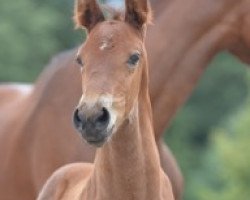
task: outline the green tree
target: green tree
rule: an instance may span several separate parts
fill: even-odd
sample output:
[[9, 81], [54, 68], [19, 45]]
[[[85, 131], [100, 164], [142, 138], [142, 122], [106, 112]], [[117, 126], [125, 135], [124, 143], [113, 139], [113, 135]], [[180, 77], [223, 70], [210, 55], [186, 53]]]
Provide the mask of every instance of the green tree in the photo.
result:
[[208, 151], [208, 153], [204, 161], [206, 164], [206, 173], [210, 174], [204, 180], [204, 182], [198, 195], [201, 200], [217, 199], [224, 200], [233, 200], [237, 199], [244, 200], [248, 200], [250, 195], [250, 147], [250, 100], [242, 107], [238, 113], [233, 115], [220, 126], [214, 129], [211, 136], [211, 145]]
[[77, 41], [78, 36], [74, 36], [73, 24], [71, 18], [72, 12], [71, 8], [73, 4], [71, 1], [61, 0], [59, 5], [59, 0], [55, 1], [40, 1], [30, 0], [14, 1], [2, 0], [0, 3], [0, 46], [1, 44], [0, 53], [0, 81], [32, 81], [46, 64], [51, 56], [63, 49], [66, 49], [75, 45]]
[[234, 113], [245, 100], [247, 95], [247, 90], [246, 67], [236, 59], [223, 52], [215, 58], [208, 68], [206, 72], [203, 76], [198, 86], [189, 100], [180, 110], [167, 131], [166, 137], [166, 141], [172, 149], [178, 160], [184, 174], [186, 184], [185, 187], [186, 192], [185, 199], [192, 200], [200, 200], [197, 196], [197, 191], [206, 174], [203, 158], [206, 152], [209, 143], [208, 139], [212, 128], [217, 126], [227, 117]]

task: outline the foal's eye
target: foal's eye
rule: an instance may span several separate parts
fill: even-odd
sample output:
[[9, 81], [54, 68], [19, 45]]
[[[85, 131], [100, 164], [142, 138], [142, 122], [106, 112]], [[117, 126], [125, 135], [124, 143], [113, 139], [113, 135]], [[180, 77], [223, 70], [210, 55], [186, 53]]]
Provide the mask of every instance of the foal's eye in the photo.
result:
[[140, 55], [137, 51], [137, 53], [132, 54], [127, 62], [129, 65], [133, 66], [137, 65], [140, 59]]
[[84, 63], [82, 59], [78, 56], [77, 58], [76, 56], [76, 60], [75, 60], [77, 64], [81, 66], [82, 68], [84, 65]]

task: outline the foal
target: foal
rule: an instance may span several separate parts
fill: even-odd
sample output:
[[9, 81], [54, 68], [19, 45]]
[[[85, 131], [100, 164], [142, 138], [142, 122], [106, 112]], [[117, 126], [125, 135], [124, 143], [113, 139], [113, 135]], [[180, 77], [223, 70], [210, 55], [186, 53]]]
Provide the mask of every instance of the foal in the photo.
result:
[[81, 67], [83, 94], [79, 104], [74, 114], [74, 125], [87, 142], [101, 148], [97, 149], [94, 165], [80, 164], [72, 164], [62, 168], [53, 174], [46, 184], [38, 199], [43, 200], [47, 199], [94, 200], [173, 200], [172, 188], [167, 177], [161, 168], [153, 131], [151, 107], [148, 90], [148, 76], [147, 57], [144, 45], [145, 32], [150, 10], [147, 0], [126, 0], [125, 21], [114, 20], [104, 21], [104, 17], [96, 1], [92, 0], [77, 0], [76, 5], [76, 11], [75, 16], [77, 25], [86, 27], [89, 33], [86, 43], [79, 51], [77, 61]]

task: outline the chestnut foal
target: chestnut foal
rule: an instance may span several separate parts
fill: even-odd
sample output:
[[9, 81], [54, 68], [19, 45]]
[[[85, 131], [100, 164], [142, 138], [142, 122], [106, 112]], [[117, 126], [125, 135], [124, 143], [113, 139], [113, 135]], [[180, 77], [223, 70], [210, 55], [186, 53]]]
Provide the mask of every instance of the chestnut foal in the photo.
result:
[[81, 65], [83, 94], [79, 104], [74, 114], [74, 125], [87, 142], [99, 148], [96, 153], [94, 165], [86, 164], [71, 164], [56, 171], [47, 182], [38, 199], [42, 200], [49, 199], [66, 199], [110, 200], [114, 199], [139, 200], [173, 200], [172, 188], [168, 178], [162, 170], [153, 131], [151, 106], [148, 88], [148, 74], [147, 57], [144, 44], [146, 26], [150, 13], [150, 8], [147, 0], [126, 0], [125, 21], [111, 20], [105, 21], [102, 13], [95, 0], [77, 0], [75, 17], [78, 25], [86, 27], [89, 34], [84, 46], [80, 48], [77, 58], [77, 62]]

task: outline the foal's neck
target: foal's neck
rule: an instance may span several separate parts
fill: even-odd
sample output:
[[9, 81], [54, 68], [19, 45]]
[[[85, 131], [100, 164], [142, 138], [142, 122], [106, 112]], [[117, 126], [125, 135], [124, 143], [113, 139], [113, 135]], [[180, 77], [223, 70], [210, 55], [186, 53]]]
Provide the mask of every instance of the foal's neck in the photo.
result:
[[112, 138], [112, 140], [103, 147], [97, 151], [96, 155], [95, 166], [92, 176], [85, 192], [87, 199], [100, 199], [104, 200], [109, 199], [122, 199], [126, 200], [135, 199], [159, 199], [161, 181], [160, 177], [161, 169], [153, 131], [152, 122], [151, 106], [148, 93], [147, 82], [147, 73], [143, 73], [141, 88], [138, 101], [134, 106], [133, 110], [130, 116], [132, 118], [126, 120]]

